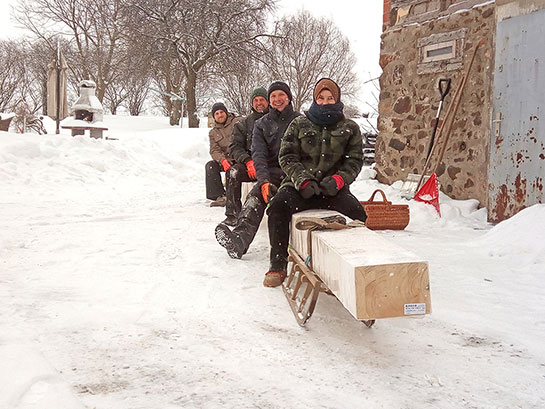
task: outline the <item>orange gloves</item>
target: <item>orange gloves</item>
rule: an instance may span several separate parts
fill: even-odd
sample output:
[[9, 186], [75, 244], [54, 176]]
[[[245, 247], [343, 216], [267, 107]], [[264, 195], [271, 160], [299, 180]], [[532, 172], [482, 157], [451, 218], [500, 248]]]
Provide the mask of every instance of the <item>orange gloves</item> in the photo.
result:
[[224, 171], [227, 172], [231, 166], [231, 165], [227, 159], [223, 159], [221, 162], [221, 164], [223, 168]]
[[248, 176], [251, 178], [249, 179], [257, 179], [257, 175], [253, 160], [251, 160], [246, 163], [246, 164]]
[[263, 200], [264, 198], [265, 203], [268, 203], [272, 197], [276, 194], [277, 190], [277, 188], [274, 184], [267, 182], [266, 182], [261, 185], [261, 189]]

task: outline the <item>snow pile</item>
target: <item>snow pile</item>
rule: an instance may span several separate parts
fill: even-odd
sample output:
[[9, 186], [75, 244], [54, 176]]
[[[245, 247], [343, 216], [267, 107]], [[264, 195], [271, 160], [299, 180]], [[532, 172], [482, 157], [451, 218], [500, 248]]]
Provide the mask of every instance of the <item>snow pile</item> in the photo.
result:
[[537, 204], [521, 211], [511, 218], [500, 223], [494, 227], [481, 238], [474, 242], [479, 245], [493, 257], [503, 257], [507, 258], [512, 257], [529, 264], [545, 263], [545, 204]]
[[167, 184], [174, 186], [191, 180], [200, 179], [203, 172], [203, 164], [208, 158], [207, 128], [184, 130], [163, 125], [164, 129], [151, 131], [147, 130], [119, 133], [115, 139], [95, 139], [84, 136], [69, 137], [66, 133], [41, 135], [0, 132], [0, 176], [4, 184], [10, 187], [10, 193], [18, 193], [22, 191], [21, 186], [42, 190], [45, 195], [54, 194], [67, 188], [81, 188], [88, 193], [99, 188], [103, 194], [119, 190], [130, 190], [149, 189], [158, 184]]

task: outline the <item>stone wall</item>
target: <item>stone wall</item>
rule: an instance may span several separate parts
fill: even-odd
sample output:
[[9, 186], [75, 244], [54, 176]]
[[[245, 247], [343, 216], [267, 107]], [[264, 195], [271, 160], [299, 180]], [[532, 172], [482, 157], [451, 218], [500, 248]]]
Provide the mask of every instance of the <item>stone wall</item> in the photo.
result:
[[[409, 173], [421, 173], [424, 165], [440, 97], [437, 87], [440, 78], [452, 78], [452, 87], [444, 102], [441, 118], [445, 116], [466, 71], [475, 46], [482, 37], [487, 41], [478, 51], [467, 81], [455, 119], [443, 159], [437, 171], [442, 190], [451, 197], [457, 199], [475, 198], [479, 200], [482, 206], [487, 206], [487, 170], [489, 159], [491, 87], [494, 66], [493, 61], [493, 41], [495, 25], [495, 4], [474, 1], [438, 0], [390, 0], [390, 25], [386, 24], [382, 37], [380, 63], [383, 70], [380, 80], [381, 87], [378, 124], [379, 134], [376, 147], [376, 162], [377, 178], [380, 182], [389, 184], [406, 178]], [[431, 160], [432, 170], [436, 162], [435, 157], [441, 147], [440, 138]]]

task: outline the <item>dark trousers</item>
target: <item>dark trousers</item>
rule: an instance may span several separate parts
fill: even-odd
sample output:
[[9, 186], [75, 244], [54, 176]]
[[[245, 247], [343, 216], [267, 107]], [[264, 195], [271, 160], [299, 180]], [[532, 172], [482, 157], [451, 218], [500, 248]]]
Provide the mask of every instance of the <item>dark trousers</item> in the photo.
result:
[[291, 217], [294, 213], [310, 209], [326, 209], [338, 211], [352, 219], [365, 221], [367, 217], [363, 208], [356, 197], [352, 194], [347, 186], [343, 187], [336, 195], [331, 197], [322, 195], [314, 196], [309, 199], [302, 198], [298, 191], [289, 185], [280, 189], [271, 201], [268, 210], [267, 208], [269, 237], [271, 247], [270, 254], [270, 270], [275, 271], [286, 269], [287, 265], [288, 249], [290, 230]]
[[244, 164], [236, 163], [227, 171], [226, 180], [227, 180], [226, 187], [226, 195], [227, 199], [225, 216], [238, 216], [242, 208], [241, 199], [241, 187], [243, 182], [251, 182], [256, 180], [250, 178], [248, 175], [246, 166]]
[[[250, 191], [238, 216], [237, 225], [233, 228], [232, 232], [236, 234], [241, 240], [244, 245], [244, 253], [247, 251], [257, 232], [267, 205], [262, 196], [260, 183], [258, 183]], [[270, 183], [279, 186], [282, 180], [285, 175], [280, 168], [269, 168], [270, 178]]]
[[221, 172], [223, 172], [223, 168], [220, 163], [216, 162], [215, 160], [211, 160], [205, 164], [205, 176], [206, 194], [206, 198], [210, 200], [215, 200], [220, 197], [226, 195], [222, 180], [221, 176]]

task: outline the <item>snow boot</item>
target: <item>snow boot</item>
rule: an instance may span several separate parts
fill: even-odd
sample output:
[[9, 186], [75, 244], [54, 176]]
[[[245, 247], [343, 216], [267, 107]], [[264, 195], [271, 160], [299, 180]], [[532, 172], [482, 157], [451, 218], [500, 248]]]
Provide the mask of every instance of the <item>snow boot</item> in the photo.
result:
[[226, 196], [220, 196], [215, 200], [210, 203], [210, 207], [225, 207], [227, 199], [226, 200]]
[[286, 277], [287, 274], [285, 270], [275, 271], [269, 270], [265, 275], [264, 282], [263, 280], [263, 285], [266, 287], [276, 287], [281, 285]]
[[227, 225], [220, 223], [215, 230], [215, 235], [216, 239], [220, 245], [226, 249], [228, 254], [231, 258], [238, 259], [242, 257], [245, 252], [244, 245], [242, 241], [239, 236], [231, 231]]
[[237, 217], [236, 217], [232, 215], [228, 215], [223, 221], [222, 224], [224, 224], [233, 227], [237, 225]]

